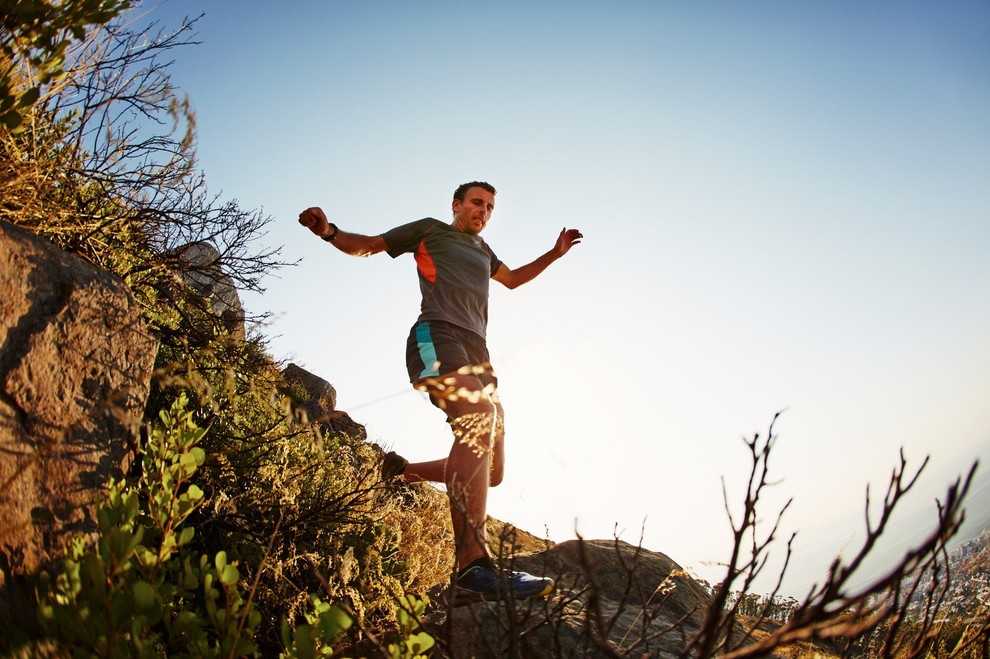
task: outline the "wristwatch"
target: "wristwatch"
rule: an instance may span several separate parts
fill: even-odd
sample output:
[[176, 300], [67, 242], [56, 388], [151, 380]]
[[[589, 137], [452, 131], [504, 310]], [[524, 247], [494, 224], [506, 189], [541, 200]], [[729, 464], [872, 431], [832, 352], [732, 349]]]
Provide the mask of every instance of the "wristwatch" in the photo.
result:
[[333, 242], [337, 236], [339, 230], [337, 226], [333, 223], [329, 223], [329, 227], [333, 230], [330, 234], [326, 236], [321, 236], [322, 240], [329, 242]]

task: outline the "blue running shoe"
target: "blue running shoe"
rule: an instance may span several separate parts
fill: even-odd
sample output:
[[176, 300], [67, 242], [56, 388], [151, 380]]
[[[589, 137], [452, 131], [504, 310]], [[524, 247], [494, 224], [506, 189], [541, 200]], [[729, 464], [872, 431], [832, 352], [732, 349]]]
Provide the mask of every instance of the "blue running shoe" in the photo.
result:
[[497, 571], [487, 567], [476, 566], [469, 569], [457, 579], [455, 586], [455, 594], [458, 601], [471, 600], [528, 599], [547, 596], [553, 589], [555, 584], [552, 579], [515, 571]]

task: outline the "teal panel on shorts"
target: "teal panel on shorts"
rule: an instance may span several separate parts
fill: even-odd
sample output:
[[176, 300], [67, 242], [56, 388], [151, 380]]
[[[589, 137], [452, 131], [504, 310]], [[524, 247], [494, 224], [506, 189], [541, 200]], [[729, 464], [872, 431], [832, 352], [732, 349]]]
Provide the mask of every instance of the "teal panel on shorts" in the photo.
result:
[[429, 323], [424, 321], [416, 325], [416, 335], [419, 352], [420, 357], [424, 366], [424, 370], [420, 373], [420, 378], [439, 376], [439, 364], [435, 347], [431, 336]]

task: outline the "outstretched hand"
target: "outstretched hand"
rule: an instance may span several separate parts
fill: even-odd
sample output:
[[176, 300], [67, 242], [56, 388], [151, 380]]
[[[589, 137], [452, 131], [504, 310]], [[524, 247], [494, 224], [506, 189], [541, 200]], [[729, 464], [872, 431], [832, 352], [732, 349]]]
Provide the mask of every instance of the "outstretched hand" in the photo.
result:
[[564, 255], [575, 245], [580, 243], [584, 235], [577, 229], [569, 229], [563, 228], [555, 244], [554, 250], [558, 257]]
[[300, 213], [298, 220], [301, 225], [309, 229], [317, 236], [321, 236], [326, 235], [329, 230], [329, 222], [324, 212], [318, 207], [311, 207]]

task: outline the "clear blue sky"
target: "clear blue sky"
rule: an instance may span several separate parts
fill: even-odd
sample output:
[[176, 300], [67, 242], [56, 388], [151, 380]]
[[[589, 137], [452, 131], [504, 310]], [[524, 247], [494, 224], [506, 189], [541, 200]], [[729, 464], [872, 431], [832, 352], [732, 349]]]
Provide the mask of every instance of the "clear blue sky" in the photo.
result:
[[748, 465], [742, 437], [765, 432], [774, 413], [783, 409], [771, 475], [776, 480], [763, 517], [793, 496], [784, 530], [798, 530], [792, 587], [822, 578], [828, 558], [856, 544], [867, 482], [882, 489], [902, 447], [912, 465], [933, 459], [910, 510], [926, 525], [946, 484], [978, 456], [990, 464], [990, 2], [503, 2], [291, 2], [166, 0], [144, 4], [141, 13], [169, 24], [205, 10], [197, 31], [202, 45], [177, 52], [173, 79], [190, 97], [198, 119], [200, 163], [213, 190], [276, 218], [265, 241], [301, 264], [268, 281], [266, 296], [244, 296], [250, 310], [273, 313], [271, 350], [334, 383], [340, 408], [368, 427], [371, 438], [416, 460], [444, 455], [450, 443], [441, 415], [407, 386], [403, 362], [404, 340], [419, 308], [413, 260], [346, 258], [296, 225], [299, 210], [319, 204], [341, 228], [371, 235], [426, 215], [448, 220], [452, 189], [465, 180], [486, 179], [500, 189], [486, 239], [509, 266], [522, 265], [550, 247], [562, 226], [581, 228], [585, 241], [533, 283], [515, 291], [493, 290], [489, 340], [508, 414], [508, 477], [490, 496], [490, 514], [557, 541], [581, 535], [638, 540], [688, 566], [727, 558], [728, 527], [722, 501], [722, 478], [737, 501]]

